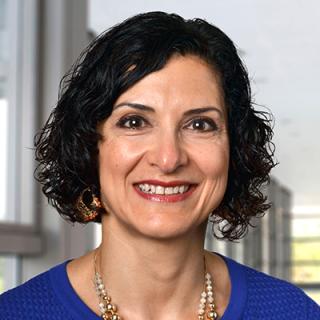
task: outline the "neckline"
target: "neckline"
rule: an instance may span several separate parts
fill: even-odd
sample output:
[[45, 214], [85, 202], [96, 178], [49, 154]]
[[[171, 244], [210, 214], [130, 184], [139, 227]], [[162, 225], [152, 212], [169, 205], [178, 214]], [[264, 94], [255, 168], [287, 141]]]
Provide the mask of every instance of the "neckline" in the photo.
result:
[[75, 319], [86, 320], [97, 320], [101, 318], [84, 303], [72, 286], [67, 273], [67, 264], [73, 260], [68, 260], [64, 262], [51, 269], [50, 276], [51, 284], [56, 295], [60, 302], [72, 315]]
[[[73, 288], [67, 274], [67, 264], [72, 260], [68, 260], [50, 270], [50, 279], [52, 287], [60, 303], [77, 319], [90, 320], [97, 320], [101, 318], [91, 310], [81, 299]], [[247, 282], [245, 270], [242, 265], [231, 259], [222, 255], [215, 253], [221, 257], [226, 264], [228, 270], [231, 286], [231, 292], [229, 302], [225, 311], [220, 320], [241, 320], [247, 297]]]
[[231, 286], [231, 292], [228, 305], [225, 311], [220, 320], [241, 320], [243, 315], [247, 299], [247, 277], [244, 266], [240, 264], [234, 260], [224, 256], [218, 253], [215, 253], [223, 259], [226, 264], [228, 270]]

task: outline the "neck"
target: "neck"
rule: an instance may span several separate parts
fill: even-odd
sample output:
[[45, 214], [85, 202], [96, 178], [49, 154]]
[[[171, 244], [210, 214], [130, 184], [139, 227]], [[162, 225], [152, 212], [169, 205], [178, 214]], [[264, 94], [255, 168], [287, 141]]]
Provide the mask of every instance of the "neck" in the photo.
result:
[[118, 230], [115, 231], [103, 222], [103, 240], [99, 249], [99, 258], [98, 263], [108, 292], [119, 309], [119, 314], [128, 319], [139, 319], [143, 318], [152, 319], [170, 319], [175, 318], [196, 319], [200, 293], [203, 289], [204, 273], [203, 249], [204, 239], [204, 230], [191, 232], [187, 235], [168, 240], [161, 240], [149, 239]]

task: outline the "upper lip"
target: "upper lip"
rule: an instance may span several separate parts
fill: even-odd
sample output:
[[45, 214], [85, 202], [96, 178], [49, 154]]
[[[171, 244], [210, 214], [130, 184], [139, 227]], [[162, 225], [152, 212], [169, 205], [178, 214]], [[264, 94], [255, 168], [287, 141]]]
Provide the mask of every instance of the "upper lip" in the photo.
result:
[[195, 184], [190, 182], [181, 180], [176, 180], [168, 182], [157, 180], [145, 180], [134, 183], [136, 184], [145, 184], [158, 185], [164, 187], [172, 187], [184, 185], [190, 185]]

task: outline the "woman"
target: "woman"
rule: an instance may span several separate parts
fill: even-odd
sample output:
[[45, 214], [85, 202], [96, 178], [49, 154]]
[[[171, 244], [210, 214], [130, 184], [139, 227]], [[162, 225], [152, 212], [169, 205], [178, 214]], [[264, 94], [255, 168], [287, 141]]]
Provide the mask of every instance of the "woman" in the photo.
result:
[[267, 114], [253, 110], [247, 73], [231, 40], [219, 29], [200, 19], [184, 20], [180, 16], [158, 12], [152, 12], [133, 17], [110, 29], [91, 44], [65, 80], [60, 98], [48, 121], [36, 140], [36, 157], [39, 162], [38, 177], [50, 202], [65, 219], [82, 223], [93, 221], [102, 223], [102, 243], [97, 249], [81, 257], [57, 266], [23, 285], [3, 295], [0, 300], [0, 310], [5, 319], [135, 319], [320, 319], [319, 307], [299, 289], [285, 282], [260, 273], [217, 254], [203, 250], [206, 225], [209, 218], [224, 225], [219, 236], [232, 240], [240, 238], [246, 231], [251, 217], [261, 215], [269, 206], [259, 189], [268, 179], [270, 170], [274, 165], [271, 143], [272, 130]]

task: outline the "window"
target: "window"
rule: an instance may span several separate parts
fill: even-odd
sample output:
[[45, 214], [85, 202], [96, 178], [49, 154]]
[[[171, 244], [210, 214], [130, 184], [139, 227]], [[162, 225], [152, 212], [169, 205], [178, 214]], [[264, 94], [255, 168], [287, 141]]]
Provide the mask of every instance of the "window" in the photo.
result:
[[37, 32], [37, 12], [38, 4], [36, 0], [0, 0], [0, 147], [2, 151], [0, 162], [0, 292], [15, 285], [18, 277], [17, 273], [19, 260], [18, 255], [35, 253], [40, 251], [40, 236], [38, 230], [37, 216], [35, 208], [35, 183], [33, 178], [34, 164], [32, 146], [36, 120], [36, 100]]
[[301, 211], [293, 216], [293, 227], [292, 258], [293, 262], [292, 269], [292, 273], [293, 281], [299, 286], [316, 301], [320, 304], [320, 250], [319, 252], [320, 244], [320, 209], [319, 212], [305, 208]]
[[1, 150], [5, 151], [0, 160], [0, 220], [8, 220], [8, 215], [6, 214], [7, 202], [7, 187], [6, 189], [8, 178], [7, 179], [8, 146], [8, 96], [9, 74], [7, 64], [9, 60], [9, 37], [8, 14], [9, 14], [8, 1], [4, 0], [0, 0], [0, 144]]
[[13, 287], [17, 284], [17, 280], [18, 274], [17, 272], [12, 272], [13, 270], [17, 271], [17, 266], [18, 260], [16, 256], [10, 255], [6, 256], [0, 257], [0, 293], [5, 291]]

